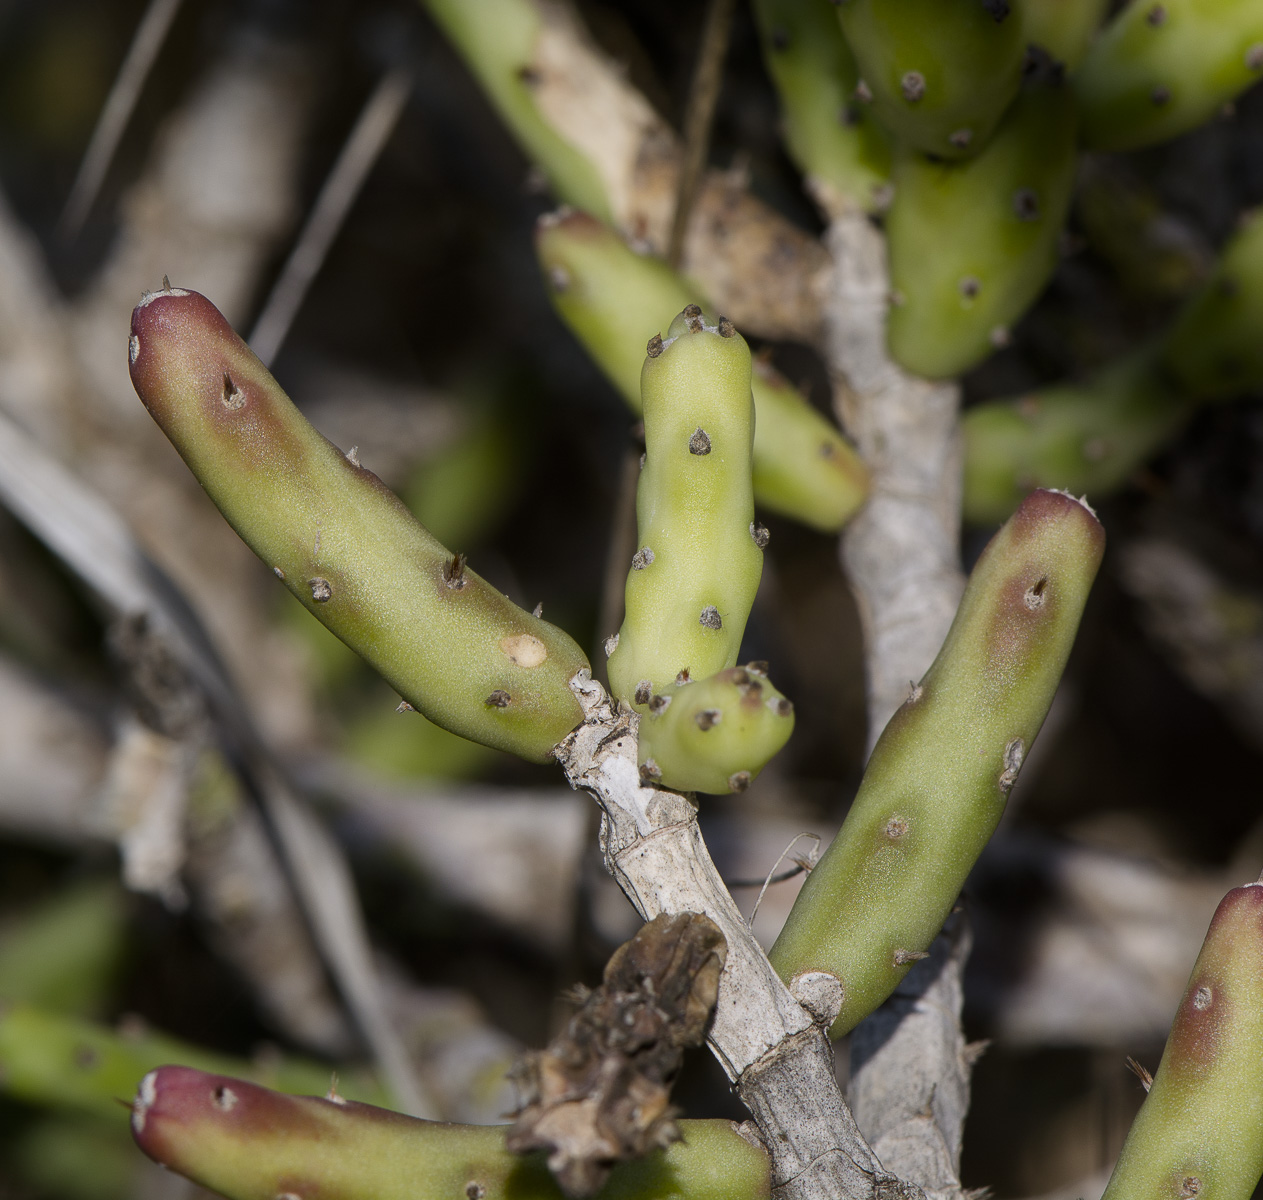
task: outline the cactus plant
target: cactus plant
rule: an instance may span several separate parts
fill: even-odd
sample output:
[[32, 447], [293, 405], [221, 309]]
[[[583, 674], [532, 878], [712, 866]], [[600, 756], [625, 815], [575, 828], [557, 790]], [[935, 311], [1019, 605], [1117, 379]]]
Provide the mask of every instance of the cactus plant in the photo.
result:
[[679, 678], [706, 677], [734, 665], [761, 572], [766, 533], [754, 521], [751, 465], [754, 419], [749, 348], [727, 318], [711, 318], [691, 304], [671, 322], [666, 337], [651, 338], [642, 375], [646, 452], [637, 491], [638, 545], [627, 576], [625, 619], [609, 653], [608, 672], [614, 693], [644, 712], [653, 697]]
[[1255, 0], [1163, 0], [1149, 4], [1142, 1], [1125, 7], [1098, 36], [1076, 71], [1074, 83], [1081, 110], [1084, 142], [1094, 149], [1131, 150], [1170, 138], [1208, 120], [1223, 105], [1263, 76], [1263, 7]]
[[640, 722], [638, 743], [642, 777], [662, 781], [681, 790], [721, 793], [745, 791], [769, 759], [783, 747], [793, 730], [793, 705], [769, 682], [761, 663], [728, 669], [700, 681], [678, 680], [650, 697], [647, 713]]
[[903, 142], [923, 152], [947, 159], [965, 158], [982, 150], [1019, 87], [1025, 44], [1020, 16], [1011, 13], [1007, 0], [848, 0], [837, 8], [843, 30], [857, 63], [864, 96], [870, 98], [878, 119]]
[[1140, 1196], [1187, 1198], [1209, 1195], [1227, 1200], [1249, 1200], [1263, 1175], [1263, 1086], [1257, 1069], [1263, 1049], [1263, 881], [1231, 889], [1217, 908], [1177, 1013], [1159, 1066], [1102, 1199], [1119, 1200]]
[[[636, 414], [641, 412], [641, 371], [647, 339], [662, 332], [665, 315], [681, 311], [689, 303], [706, 304], [697, 290], [660, 260], [634, 251], [616, 233], [582, 213], [570, 212], [543, 218], [537, 227], [536, 248], [555, 308]], [[752, 386], [756, 415], [753, 456], [755, 502], [763, 509], [794, 518], [820, 531], [835, 532], [862, 506], [867, 490], [867, 472], [858, 455], [837, 429], [773, 368], [760, 359], [755, 364]]]
[[[960, 163], [933, 161], [911, 151], [898, 156], [894, 170], [895, 200], [886, 222], [892, 284], [896, 298], [887, 321], [891, 355], [908, 370], [932, 378], [953, 377], [971, 368], [1007, 340], [1009, 330], [1043, 288], [1056, 263], [1058, 238], [1068, 209], [1076, 161], [1075, 116], [1072, 98], [1057, 71], [1047, 71], [1027, 82], [989, 142], [973, 159]], [[944, 226], [953, 230], [951, 238], [943, 239]]]
[[990, 542], [974, 569], [953, 625], [935, 662], [884, 731], [871, 756], [860, 789], [841, 830], [807, 880], [768, 958], [785, 980], [821, 971], [841, 980], [844, 1000], [830, 1032], [841, 1037], [886, 998], [936, 937], [972, 865], [998, 823], [1025, 756], [1038, 733], [1059, 682], [1105, 544], [1102, 528], [1086, 504], [1058, 491], [1035, 491]]
[[[158, 1162], [233, 1200], [257, 1200], [318, 1187], [320, 1195], [343, 1200], [443, 1200], [454, 1195], [481, 1200], [549, 1200], [562, 1195], [538, 1155], [523, 1159], [505, 1150], [505, 1127], [444, 1125], [345, 1100], [332, 1091], [327, 1098], [286, 1096], [238, 1079], [168, 1065], [143, 1077], [132, 1110], [132, 1130], [139, 1146]], [[699, 1200], [768, 1196], [767, 1158], [725, 1121], [691, 1121], [683, 1124], [683, 1140], [661, 1154], [619, 1167], [600, 1194], [603, 1200], [651, 1200], [670, 1191]]]
[[211, 303], [195, 292], [169, 287], [146, 296], [133, 313], [130, 356], [132, 380], [148, 410], [184, 457], [232, 525], [305, 607], [378, 669], [406, 700], [435, 723], [477, 741], [541, 762], [581, 717], [568, 681], [587, 666], [586, 656], [564, 632], [515, 606], [433, 538], [351, 451], [343, 454], [310, 426]]

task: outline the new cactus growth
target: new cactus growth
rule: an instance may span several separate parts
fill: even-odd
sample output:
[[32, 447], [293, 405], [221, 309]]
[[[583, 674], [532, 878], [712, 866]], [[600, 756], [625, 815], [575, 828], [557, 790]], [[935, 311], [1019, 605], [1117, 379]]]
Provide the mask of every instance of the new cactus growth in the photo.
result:
[[854, 93], [859, 80], [854, 58], [842, 37], [831, 0], [755, 0], [753, 7], [758, 24], [764, 61], [779, 94], [786, 148], [805, 174], [808, 187], [830, 212], [850, 205], [870, 209], [881, 208], [888, 194], [890, 149], [887, 135], [875, 124], [867, 105]]
[[1028, 82], [986, 147], [969, 162], [946, 164], [909, 151], [898, 158], [894, 173], [895, 199], [886, 223], [892, 284], [896, 297], [888, 317], [888, 338], [891, 355], [910, 371], [933, 378], [957, 376], [987, 357], [1042, 290], [1056, 263], [1058, 238], [1068, 209], [1076, 162], [1075, 117], [1072, 98], [1056, 70]]
[[630, 565], [625, 592], [626, 616], [607, 665], [613, 692], [644, 712], [653, 694], [661, 693], [680, 676], [704, 678], [735, 664], [761, 572], [765, 531], [754, 522], [751, 464], [754, 418], [749, 347], [726, 318], [711, 319], [693, 304], [673, 319], [666, 336], [650, 340], [642, 374], [646, 453], [637, 491], [638, 547]]
[[924, 957], [952, 907], [968, 873], [998, 823], [1010, 791], [1056, 691], [1104, 546], [1104, 531], [1087, 505], [1059, 491], [1035, 491], [988, 544], [972, 573], [952, 626], [935, 662], [887, 726], [871, 755], [859, 792], [837, 837], [809, 875], [768, 957], [786, 982], [805, 972], [827, 972], [842, 981], [844, 1002], [830, 1032], [840, 1037], [880, 1004], [919, 958]]
[[844, 33], [858, 64], [863, 96], [871, 98], [875, 114], [884, 126], [910, 147], [945, 158], [956, 159], [975, 154], [983, 147], [1018, 89], [1026, 44], [1019, 15], [1011, 12], [1008, 0], [848, 0], [837, 9]]
[[1184, 994], [1153, 1083], [1126, 1141], [1102, 1200], [1193, 1200], [1249, 1200], [1263, 1174], [1263, 1079], [1258, 1068], [1263, 1059], [1263, 882], [1232, 889], [1218, 906]]
[[758, 664], [729, 668], [703, 680], [676, 682], [651, 697], [639, 727], [639, 758], [642, 776], [679, 790], [722, 794], [743, 791], [787, 741], [794, 726], [793, 705], [770, 682]]
[[[138, 1144], [151, 1158], [232, 1200], [273, 1200], [276, 1196], [316, 1196], [332, 1200], [553, 1200], [563, 1195], [538, 1154], [523, 1159], [505, 1150], [505, 1127], [438, 1124], [330, 1096], [326, 1098], [286, 1096], [233, 1078], [168, 1065], [144, 1077], [132, 1108], [132, 1130]], [[671, 1193], [701, 1200], [769, 1195], [768, 1158], [744, 1140], [729, 1121], [681, 1121], [683, 1140], [661, 1153], [619, 1167], [599, 1194], [602, 1200], [651, 1200]]]
[[401, 695], [436, 724], [476, 741], [544, 762], [554, 747], [582, 718], [568, 681], [588, 665], [583, 653], [566, 633], [517, 607], [429, 534], [374, 474], [322, 437], [293, 406], [280, 387], [209, 301], [195, 292], [171, 288], [147, 296], [133, 313], [130, 357], [132, 382], [145, 405], [238, 534], [313, 614], [376, 668]]
[[1202, 399], [1222, 399], [1258, 388], [1263, 382], [1263, 264], [1263, 213], [1251, 212], [1225, 247], [1213, 275], [1183, 309], [1163, 343], [1162, 361], [1189, 395]]
[[[635, 413], [641, 413], [641, 372], [647, 340], [662, 331], [663, 315], [678, 312], [690, 303], [705, 304], [697, 289], [659, 259], [633, 251], [619, 235], [586, 214], [571, 212], [543, 218], [537, 227], [536, 248], [555, 308]], [[770, 366], [757, 362], [751, 386], [757, 415], [753, 459], [755, 499], [759, 506], [829, 533], [840, 529], [862, 505], [868, 491], [868, 473], [856, 452], [835, 427]]]
[[1263, 77], [1263, 5], [1257, 0], [1136, 0], [1116, 16], [1090, 47], [1075, 75], [1074, 84], [1081, 111], [1083, 141], [1092, 149], [1131, 150], [1170, 138], [1206, 121], [1225, 103]]
[[965, 448], [963, 512], [967, 520], [983, 525], [1005, 519], [1032, 487], [1053, 487], [1094, 494], [1114, 492], [1191, 417], [1195, 407], [1171, 383], [1155, 361], [1155, 352], [1148, 349], [1108, 368], [1081, 384], [1052, 387], [1014, 399], [986, 402], [966, 411], [962, 420]]

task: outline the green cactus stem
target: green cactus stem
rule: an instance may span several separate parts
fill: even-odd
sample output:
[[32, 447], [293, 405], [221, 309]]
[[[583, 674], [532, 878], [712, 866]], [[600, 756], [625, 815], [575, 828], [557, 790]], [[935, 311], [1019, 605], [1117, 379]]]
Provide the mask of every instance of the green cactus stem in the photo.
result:
[[[641, 372], [647, 340], [662, 331], [664, 318], [691, 303], [705, 304], [698, 290], [659, 259], [634, 252], [619, 235], [584, 213], [566, 212], [542, 218], [537, 228], [537, 253], [557, 312], [636, 413], [641, 413]], [[762, 509], [790, 517], [823, 532], [836, 532], [860, 509], [868, 493], [868, 474], [858, 455], [835, 427], [770, 366], [756, 360], [752, 386], [756, 413], [753, 466], [755, 501]]]
[[642, 372], [646, 454], [637, 489], [638, 547], [630, 565], [625, 592], [625, 618], [607, 665], [613, 692], [645, 713], [650, 700], [682, 675], [703, 678], [734, 665], [761, 573], [766, 531], [754, 521], [751, 463], [754, 418], [749, 347], [727, 318], [710, 319], [697, 305], [689, 305], [672, 321], [666, 338], [652, 338]]
[[1087, 147], [1106, 150], [1131, 150], [1170, 138], [1206, 122], [1224, 104], [1263, 77], [1263, 4], [1256, 0], [1136, 0], [1122, 10], [1091, 45], [1073, 79], [1081, 113], [1081, 133]]
[[[232, 1200], [272, 1200], [280, 1195], [315, 1196], [331, 1200], [556, 1200], [562, 1195], [539, 1154], [520, 1158], [505, 1150], [505, 1126], [440, 1125], [332, 1096], [326, 1098], [286, 1096], [236, 1079], [168, 1065], [143, 1079], [132, 1110], [132, 1130], [139, 1147], [155, 1161]], [[771, 1191], [767, 1156], [745, 1141], [729, 1121], [681, 1121], [683, 1141], [641, 1160], [619, 1165], [599, 1195], [602, 1200], [654, 1200], [669, 1195], [708, 1200], [767, 1197]]]
[[556, 195], [565, 201], [581, 207], [607, 221], [612, 219], [609, 197], [599, 173], [584, 152], [567, 141], [540, 110], [533, 92], [537, 46], [543, 25], [537, 3], [531, 0], [422, 0], [424, 6], [461, 55], [501, 117], [533, 163], [544, 173]]
[[133, 312], [130, 359], [133, 384], [145, 405], [238, 534], [314, 615], [377, 669], [405, 700], [438, 725], [477, 742], [546, 762], [553, 748], [582, 718], [568, 681], [588, 665], [582, 651], [566, 633], [513, 605], [427, 532], [376, 476], [322, 437], [295, 408], [272, 377], [209, 301], [195, 292], [171, 289], [148, 295]]
[[824, 971], [840, 979], [845, 997], [831, 1034], [844, 1035], [891, 993], [916, 960], [926, 955], [976, 859], [996, 827], [1022, 763], [1041, 726], [1059, 682], [1104, 546], [1104, 531], [1087, 505], [1059, 491], [1034, 491], [988, 544], [972, 573], [952, 626], [935, 662], [887, 726], [872, 753], [858, 793], [839, 834], [809, 876], [769, 957], [787, 983], [804, 972]]
[[753, 6], [765, 64], [780, 97], [784, 136], [788, 152], [807, 177], [808, 188], [831, 214], [853, 206], [869, 211], [883, 208], [889, 197], [890, 140], [873, 119], [867, 105], [855, 94], [859, 78], [855, 61], [841, 34], [831, 0], [756, 0]]
[[1263, 246], [1263, 212], [1255, 211], [1247, 216], [1225, 246], [1211, 278], [1187, 303], [1164, 340], [1162, 360], [1190, 396], [1205, 400], [1225, 399], [1263, 386]]
[[1045, 51], [1068, 70], [1073, 70], [1080, 62], [1105, 16], [1110, 0], [1022, 0], [1019, 11], [1023, 26], [1025, 42]]
[[859, 67], [861, 98], [870, 99], [877, 119], [895, 136], [913, 148], [950, 160], [967, 157], [981, 151], [1018, 89], [1026, 45], [1020, 16], [1011, 12], [1008, 0], [847, 0], [837, 9], [842, 28]]
[[[328, 1067], [288, 1057], [257, 1066], [225, 1055], [214, 1054], [161, 1033], [142, 1028], [120, 1033], [99, 1024], [58, 1016], [23, 1004], [0, 1008], [0, 1091], [33, 1105], [92, 1114], [117, 1122], [124, 1112], [118, 1101], [132, 1094], [142, 1076], [162, 1063], [177, 1061], [213, 1071], [244, 1076], [287, 1091], [324, 1091], [331, 1075]], [[346, 1080], [346, 1093], [368, 1100], [379, 1100], [383, 1094], [371, 1081], [357, 1077]]]
[[953, 378], [977, 364], [1007, 340], [1009, 329], [1040, 293], [1056, 265], [1058, 239], [1068, 209], [1076, 164], [1075, 116], [1072, 98], [1057, 72], [1049, 71], [1025, 85], [987, 146], [975, 157], [964, 163], [932, 161], [912, 151], [898, 157], [894, 171], [895, 197], [886, 225], [894, 300], [888, 316], [888, 341], [892, 356], [908, 370], [930, 378]]
[[651, 697], [639, 727], [639, 759], [642, 777], [678, 790], [720, 794], [744, 791], [788, 739], [794, 726], [793, 705], [768, 680], [762, 663], [730, 668], [703, 680], [675, 682]]
[[1156, 362], [1152, 347], [1106, 368], [1082, 384], [1056, 386], [1013, 399], [991, 401], [968, 409], [962, 417], [965, 452], [963, 515], [968, 522], [985, 525], [1006, 519], [1032, 487], [1055, 487], [1093, 495], [1108, 494], [1120, 488], [1152, 454], [1173, 437], [1191, 418], [1196, 406], [1174, 387]]
[[1158, 1070], [1126, 1141], [1102, 1200], [1249, 1200], [1263, 1175], [1263, 1056], [1263, 882], [1231, 889], [1217, 908], [1177, 1013]]

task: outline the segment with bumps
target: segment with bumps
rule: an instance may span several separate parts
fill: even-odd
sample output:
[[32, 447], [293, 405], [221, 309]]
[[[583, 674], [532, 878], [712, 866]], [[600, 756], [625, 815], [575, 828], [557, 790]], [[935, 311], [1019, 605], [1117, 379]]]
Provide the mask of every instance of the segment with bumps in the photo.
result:
[[1193, 1200], [1249, 1200], [1263, 1174], [1263, 939], [1263, 882], [1231, 889], [1217, 908], [1177, 1013], [1158, 1070], [1126, 1141], [1102, 1200]]
[[830, 213], [850, 206], [870, 210], [882, 208], [889, 192], [889, 138], [873, 119], [869, 106], [857, 96], [858, 70], [842, 35], [830, 0], [755, 0], [754, 9], [765, 63], [780, 98], [784, 139], [789, 153], [807, 177], [808, 186]]
[[957, 159], [977, 153], [984, 146], [1017, 91], [1026, 47], [1020, 20], [1006, 0], [846, 0], [837, 9], [845, 35], [858, 64], [862, 97], [870, 97], [875, 115], [889, 131], [912, 148], [944, 158]]
[[405, 700], [437, 724], [472, 740], [542, 762], [582, 717], [568, 681], [589, 664], [579, 648], [565, 632], [518, 608], [430, 535], [376, 476], [322, 437], [302, 416], [256, 357], [205, 297], [179, 288], [148, 295], [132, 314], [130, 376], [140, 398], [234, 529], [315, 616], [378, 670]]
[[1072, 97], [1056, 71], [1029, 81], [982, 152], [967, 162], [947, 163], [909, 151], [898, 158], [894, 172], [895, 200], [885, 222], [894, 299], [888, 317], [888, 341], [892, 356], [908, 370], [930, 378], [955, 377], [987, 358], [1038, 295], [1055, 267], [1058, 240], [1069, 205], [1076, 164], [1075, 119]]
[[974, 569], [950, 631], [933, 665], [886, 727], [869, 760], [859, 792], [837, 837], [809, 876], [769, 957], [787, 983], [805, 972], [824, 972], [840, 979], [845, 999], [831, 1033], [841, 1037], [890, 995], [912, 964], [927, 953], [974, 863], [1000, 820], [1008, 795], [1056, 691], [1104, 546], [1104, 531], [1087, 505], [1060, 492], [1035, 491], [988, 544]]
[[726, 318], [712, 319], [691, 304], [672, 321], [666, 338], [651, 339], [642, 374], [646, 453], [637, 491], [638, 550], [630, 565], [625, 592], [625, 619], [607, 666], [613, 692], [644, 713], [651, 695], [660, 693], [682, 673], [702, 679], [734, 664], [762, 570], [761, 532], [754, 520], [751, 468], [754, 410], [750, 387], [751, 361], [748, 346]]
[[1162, 361], [1190, 395], [1202, 399], [1222, 399], [1263, 387], [1263, 254], [1263, 213], [1256, 211], [1247, 216], [1225, 246], [1212, 277], [1186, 305], [1163, 341]]
[[1080, 110], [1082, 139], [1090, 149], [1131, 150], [1176, 136], [1210, 119], [1221, 106], [1263, 77], [1263, 4], [1257, 0], [1135, 0], [1120, 12], [1089, 48], [1073, 79]]
[[1147, 459], [1189, 420], [1196, 408], [1171, 382], [1155, 361], [1155, 352], [1148, 350], [1107, 368], [1083, 383], [1052, 387], [1013, 399], [991, 401], [968, 408], [962, 418], [965, 449], [963, 512], [966, 520], [984, 525], [1006, 519], [1032, 487], [1055, 487], [1093, 495], [1109, 494], [1123, 485]]
[[[272, 1200], [279, 1197], [361, 1200], [556, 1200], [562, 1195], [539, 1154], [520, 1158], [505, 1150], [505, 1126], [441, 1125], [330, 1096], [326, 1098], [286, 1096], [236, 1079], [168, 1065], [145, 1075], [132, 1106], [132, 1131], [138, 1145], [150, 1158], [231, 1200]], [[688, 1195], [696, 1200], [725, 1200], [731, 1196], [768, 1197], [770, 1189], [767, 1157], [739, 1135], [730, 1121], [681, 1121], [683, 1140], [664, 1152], [618, 1166], [602, 1195], [630, 1200], [650, 1200], [668, 1194]]]
[[639, 759], [643, 778], [679, 790], [721, 794], [743, 791], [787, 741], [794, 726], [793, 705], [769, 681], [764, 670], [757, 664], [726, 669], [704, 680], [676, 682], [651, 696], [639, 726]]
[[[572, 212], [543, 218], [537, 227], [536, 248], [553, 303], [559, 314], [636, 413], [641, 411], [640, 378], [647, 340], [661, 332], [665, 317], [702, 300], [695, 288], [660, 260], [634, 252], [616, 233], [585, 214]], [[868, 492], [868, 474], [857, 453], [836, 428], [770, 366], [756, 362], [752, 386], [757, 418], [754, 441], [754, 496], [760, 507], [795, 519], [824, 532], [838, 531], [861, 507]]]

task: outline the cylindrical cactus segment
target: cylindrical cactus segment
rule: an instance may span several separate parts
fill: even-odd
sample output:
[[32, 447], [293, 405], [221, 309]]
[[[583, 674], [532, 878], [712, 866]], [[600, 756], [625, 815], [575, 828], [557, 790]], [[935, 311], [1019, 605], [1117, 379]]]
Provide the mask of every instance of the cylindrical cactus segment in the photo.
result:
[[1263, 882], [1231, 889], [1217, 909], [1183, 997], [1152, 1085], [1129, 1133], [1102, 1200], [1193, 1200], [1249, 1200], [1263, 1175], [1263, 941]]
[[1019, 10], [1026, 44], [1040, 48], [1068, 70], [1073, 70], [1082, 59], [1109, 6], [1109, 0], [1022, 0]]
[[1257, 0], [1136, 0], [1121, 11], [1090, 46], [1073, 79], [1080, 110], [1082, 138], [1089, 148], [1108, 150], [1130, 150], [1171, 138], [1208, 120], [1225, 103], [1263, 77], [1263, 5]]
[[848, 0], [837, 9], [845, 36], [858, 64], [862, 97], [870, 97], [876, 115], [885, 127], [910, 146], [942, 158], [959, 159], [976, 153], [983, 147], [1018, 89], [1026, 45], [1019, 15], [1010, 11], [1008, 0]]
[[957, 163], [932, 161], [912, 151], [899, 155], [894, 171], [895, 197], [886, 225], [894, 300], [888, 316], [888, 341], [892, 356], [907, 369], [930, 378], [955, 377], [980, 362], [1007, 340], [1008, 332], [1042, 290], [1056, 264], [1058, 240], [1069, 204], [1076, 163], [1075, 114], [1071, 95], [1057, 72], [1049, 72], [1025, 85], [986, 147], [973, 160]]
[[840, 1037], [888, 997], [916, 959], [924, 957], [952, 907], [968, 873], [998, 823], [1010, 791], [1056, 691], [1104, 545], [1103, 529], [1087, 505], [1061, 492], [1039, 491], [1031, 494], [987, 546], [974, 569], [951, 628], [935, 662], [887, 726], [871, 755], [859, 792], [837, 837], [809, 876], [769, 957], [786, 982], [805, 972], [824, 971], [841, 980], [845, 999], [831, 1033]]
[[609, 199], [598, 170], [584, 153], [564, 138], [541, 110], [532, 91], [537, 74], [534, 66], [542, 25], [537, 0], [422, 0], [423, 5], [451, 41], [533, 163], [542, 171], [560, 200], [580, 206], [606, 219], [611, 219]]
[[791, 735], [794, 723], [793, 705], [769, 681], [761, 664], [730, 668], [703, 680], [676, 682], [651, 697], [639, 726], [639, 755], [642, 777], [677, 790], [720, 794], [744, 791]]
[[131, 377], [140, 398], [234, 529], [312, 613], [379, 671], [404, 698], [436, 724], [475, 741], [540, 762], [582, 718], [568, 683], [588, 662], [569, 635], [514, 605], [432, 537], [374, 474], [322, 437], [295, 408], [272, 377], [209, 301], [194, 292], [174, 288], [147, 296], [132, 314]]
[[985, 525], [1006, 519], [1032, 487], [1060, 488], [1094, 496], [1118, 491], [1146, 460], [1187, 422], [1197, 406], [1172, 386], [1149, 349], [1109, 367], [1082, 384], [1053, 387], [1013, 399], [992, 401], [967, 409], [962, 418], [965, 452], [963, 512], [966, 521]]
[[1263, 387], [1263, 251], [1263, 212], [1252, 211], [1225, 246], [1213, 275], [1181, 312], [1163, 342], [1162, 361], [1191, 396], [1203, 399], [1222, 399]]
[[[542, 218], [537, 227], [536, 249], [556, 310], [636, 414], [642, 411], [640, 384], [647, 340], [662, 331], [665, 319], [692, 303], [706, 305], [698, 290], [659, 259], [634, 252], [618, 234], [584, 213], [568, 212]], [[834, 425], [768, 365], [757, 363], [752, 383], [757, 419], [754, 446], [754, 497], [760, 508], [793, 518], [823, 532], [836, 532], [859, 510], [868, 492], [868, 474], [859, 456]]]
[[650, 700], [683, 674], [701, 679], [734, 665], [761, 573], [766, 531], [755, 523], [751, 472], [754, 408], [750, 387], [751, 361], [748, 345], [726, 318], [711, 319], [697, 305], [689, 305], [672, 321], [666, 338], [652, 338], [641, 374], [646, 451], [637, 491], [638, 547], [630, 564], [625, 593], [625, 618], [607, 667], [613, 692], [643, 713]]
[[[505, 1150], [505, 1126], [450, 1125], [420, 1120], [334, 1096], [326, 1098], [286, 1096], [236, 1079], [168, 1065], [144, 1077], [132, 1107], [132, 1129], [136, 1142], [150, 1158], [231, 1200], [269, 1200], [288, 1195], [339, 1200], [561, 1200], [562, 1194], [539, 1155], [518, 1157]], [[768, 1159], [743, 1139], [729, 1121], [681, 1121], [683, 1140], [664, 1152], [618, 1166], [600, 1195], [607, 1200], [650, 1200], [670, 1193], [702, 1200], [724, 1200], [731, 1196], [768, 1197], [770, 1189]]]
[[851, 207], [872, 210], [882, 207], [888, 193], [890, 149], [888, 137], [873, 120], [867, 105], [855, 94], [859, 76], [853, 57], [842, 36], [831, 0], [756, 0], [753, 6], [765, 63], [779, 94], [786, 147], [806, 177], [808, 186], [829, 213]]

